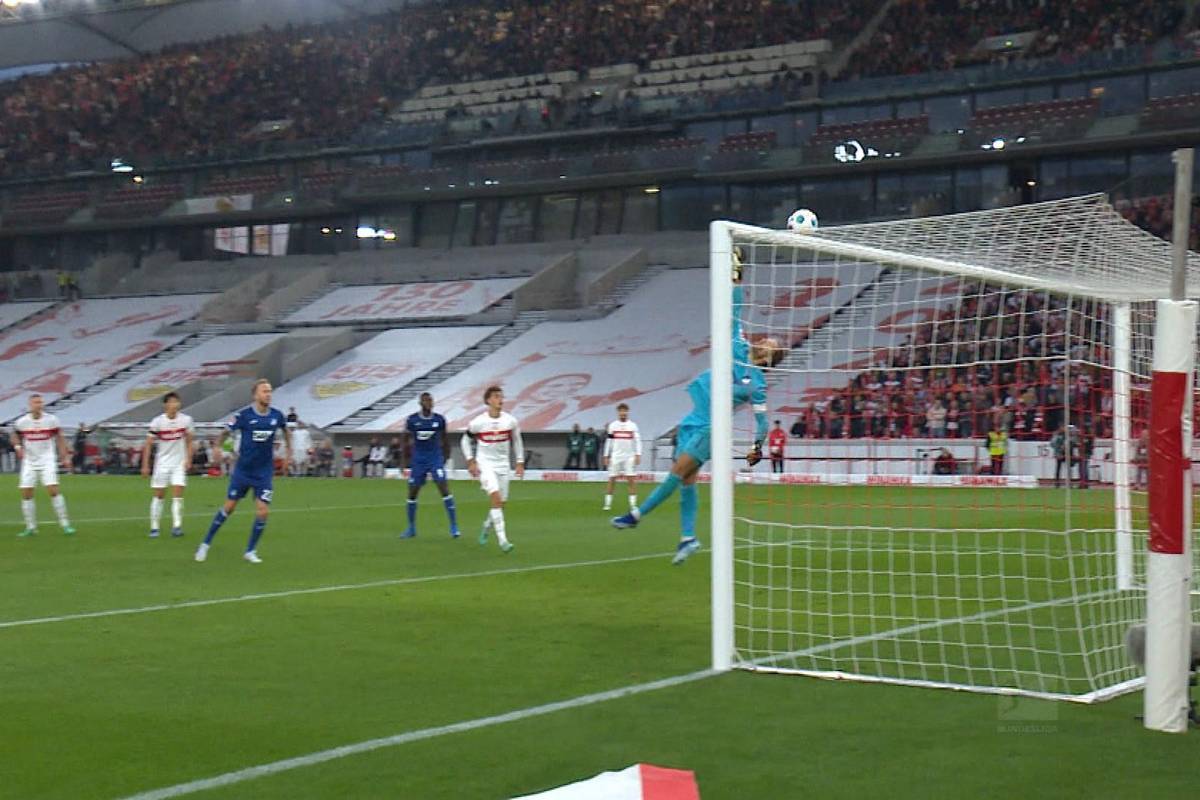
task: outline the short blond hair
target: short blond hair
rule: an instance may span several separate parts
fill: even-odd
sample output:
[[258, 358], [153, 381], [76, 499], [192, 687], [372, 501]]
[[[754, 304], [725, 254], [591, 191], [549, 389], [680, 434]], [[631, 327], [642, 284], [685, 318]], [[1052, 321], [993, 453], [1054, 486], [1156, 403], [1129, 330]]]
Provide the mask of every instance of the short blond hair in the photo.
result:
[[263, 385], [270, 385], [271, 383], [269, 379], [263, 378], [258, 378], [254, 383], [252, 389], [252, 397], [256, 394], [259, 387]]

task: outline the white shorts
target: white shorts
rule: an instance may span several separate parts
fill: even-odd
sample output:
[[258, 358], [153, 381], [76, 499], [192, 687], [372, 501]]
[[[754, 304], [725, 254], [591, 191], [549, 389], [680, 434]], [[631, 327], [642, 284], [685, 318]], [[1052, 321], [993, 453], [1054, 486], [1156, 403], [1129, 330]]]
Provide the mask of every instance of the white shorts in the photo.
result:
[[634, 476], [636, 472], [635, 460], [633, 456], [618, 458], [612, 458], [609, 460], [608, 475], [611, 477], [621, 477]]
[[164, 465], [155, 464], [151, 479], [151, 489], [162, 489], [168, 486], [186, 486], [186, 473], [182, 464]]
[[509, 492], [510, 473], [506, 470], [498, 471], [493, 468], [479, 463], [480, 474], [479, 479], [482, 490], [489, 495], [499, 492], [503, 501], [507, 501]]
[[53, 461], [35, 462], [25, 459], [21, 464], [19, 489], [33, 489], [39, 482], [46, 486], [55, 485], [59, 483], [57, 472], [57, 464]]

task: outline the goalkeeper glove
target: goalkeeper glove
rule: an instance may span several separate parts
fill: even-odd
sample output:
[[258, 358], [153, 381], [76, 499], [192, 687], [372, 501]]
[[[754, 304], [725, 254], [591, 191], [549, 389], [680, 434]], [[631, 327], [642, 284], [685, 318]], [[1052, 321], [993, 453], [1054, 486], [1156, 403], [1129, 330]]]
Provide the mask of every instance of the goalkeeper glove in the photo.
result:
[[746, 460], [749, 466], [753, 467], [761, 461], [763, 457], [763, 453], [761, 443], [756, 442], [746, 456]]
[[743, 260], [743, 253], [741, 247], [734, 247], [732, 253], [732, 281], [736, 284], [742, 282]]

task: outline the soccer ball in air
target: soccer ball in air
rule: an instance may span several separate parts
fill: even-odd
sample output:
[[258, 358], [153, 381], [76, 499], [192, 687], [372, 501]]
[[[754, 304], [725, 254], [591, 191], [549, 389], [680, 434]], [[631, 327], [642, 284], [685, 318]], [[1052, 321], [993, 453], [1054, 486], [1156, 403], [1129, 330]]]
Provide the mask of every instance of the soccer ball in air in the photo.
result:
[[816, 214], [812, 211], [808, 209], [799, 209], [791, 213], [787, 220], [786, 226], [789, 231], [796, 233], [810, 233], [816, 231], [820, 225]]

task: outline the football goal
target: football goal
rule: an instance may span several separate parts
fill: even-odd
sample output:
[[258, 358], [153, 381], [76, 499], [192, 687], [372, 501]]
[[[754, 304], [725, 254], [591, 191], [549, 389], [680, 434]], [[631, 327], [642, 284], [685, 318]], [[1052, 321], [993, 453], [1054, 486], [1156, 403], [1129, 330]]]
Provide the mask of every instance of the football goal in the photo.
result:
[[[1093, 702], [1141, 687], [1143, 679], [1123, 647], [1128, 628], [1147, 619], [1147, 577], [1164, 568], [1185, 625], [1197, 606], [1189, 597], [1192, 372], [1196, 343], [1196, 303], [1170, 300], [1172, 247], [1129, 223], [1100, 195], [975, 213], [789, 232], [716, 221], [711, 227], [713, 373], [731, 374], [730, 314], [739, 313], [747, 338], [772, 337], [788, 347], [786, 358], [768, 371], [770, 420], [789, 433], [782, 451], [751, 470], [743, 458], [755, 430], [748, 412], [731, 412], [729, 381], [713, 381], [713, 666]], [[731, 308], [731, 268], [739, 263], [745, 304]], [[1189, 255], [1191, 286], [1200, 288], [1200, 257]], [[1152, 486], [1150, 474], [1178, 477]]]

